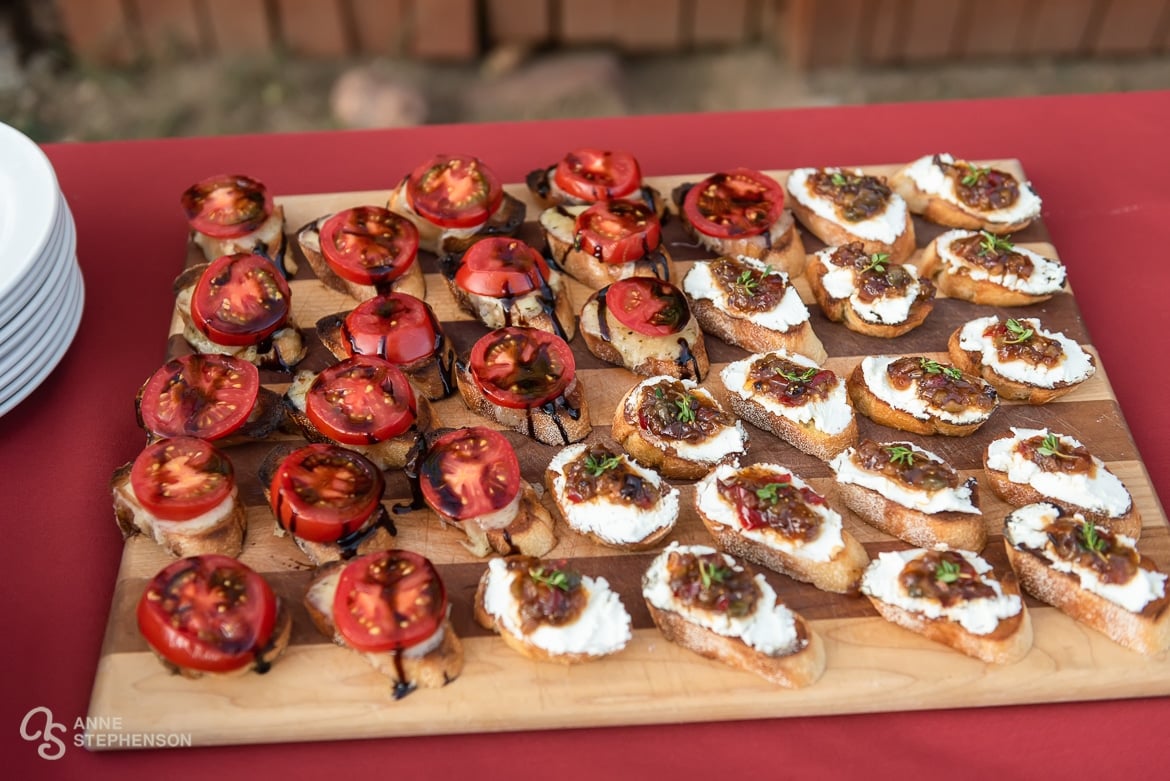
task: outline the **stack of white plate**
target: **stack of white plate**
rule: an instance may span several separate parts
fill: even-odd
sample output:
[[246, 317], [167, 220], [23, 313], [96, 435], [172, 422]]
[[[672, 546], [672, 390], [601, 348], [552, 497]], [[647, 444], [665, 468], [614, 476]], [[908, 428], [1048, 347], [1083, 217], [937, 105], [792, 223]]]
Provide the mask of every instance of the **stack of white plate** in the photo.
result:
[[0, 416], [9, 411], [38, 387], [62, 358], [75, 337], [85, 301], [83, 279], [77, 262], [75, 225], [49, 160], [33, 141], [9, 126], [0, 122]]

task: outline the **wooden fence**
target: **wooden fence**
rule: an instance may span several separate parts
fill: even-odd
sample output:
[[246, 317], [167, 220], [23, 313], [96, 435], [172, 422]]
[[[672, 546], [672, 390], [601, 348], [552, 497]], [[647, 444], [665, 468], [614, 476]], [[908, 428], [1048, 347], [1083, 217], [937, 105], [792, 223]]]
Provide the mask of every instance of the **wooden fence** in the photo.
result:
[[1170, 50], [1170, 0], [54, 0], [67, 44], [80, 60], [103, 63], [221, 55], [278, 49], [293, 56], [333, 58], [363, 54], [457, 61], [471, 60], [497, 45], [516, 44], [538, 48], [607, 45], [635, 53], [675, 51], [767, 41], [798, 67], [1045, 56], [1143, 55]]

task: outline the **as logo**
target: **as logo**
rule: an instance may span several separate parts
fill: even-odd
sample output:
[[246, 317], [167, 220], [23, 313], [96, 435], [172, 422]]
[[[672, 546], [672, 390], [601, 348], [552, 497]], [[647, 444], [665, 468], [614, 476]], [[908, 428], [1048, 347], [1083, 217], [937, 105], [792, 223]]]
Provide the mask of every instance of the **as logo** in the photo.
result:
[[41, 740], [36, 751], [41, 758], [48, 760], [58, 760], [65, 754], [66, 745], [59, 735], [63, 735], [66, 730], [66, 724], [54, 722], [52, 711], [48, 708], [41, 705], [32, 709], [26, 713], [21, 723], [20, 730], [21, 737], [27, 741]]

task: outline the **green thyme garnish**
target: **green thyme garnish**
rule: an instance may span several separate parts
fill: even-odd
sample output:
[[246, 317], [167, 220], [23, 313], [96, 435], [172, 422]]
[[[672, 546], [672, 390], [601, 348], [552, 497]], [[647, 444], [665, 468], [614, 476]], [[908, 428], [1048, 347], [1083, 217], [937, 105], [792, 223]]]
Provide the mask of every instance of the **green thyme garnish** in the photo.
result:
[[1025, 326], [1019, 321], [1015, 319], [1007, 319], [1005, 326], [1011, 338], [1005, 340], [1005, 344], [1020, 344], [1028, 341], [1034, 334], [1034, 330]]
[[[737, 279], [735, 285], [743, 290], [744, 294], [750, 297], [755, 294], [757, 288], [761, 281], [768, 276], [773, 273], [771, 265], [767, 265], [762, 271], [757, 272], [750, 268], [743, 270]], [[759, 273], [758, 277], [754, 274]]]
[[920, 359], [920, 365], [923, 370], [929, 374], [942, 374], [950, 379], [955, 380], [960, 379], [962, 375], [961, 371], [956, 368], [948, 366], [944, 366], [933, 360], [924, 357]]
[[691, 394], [684, 394], [682, 398], [674, 401], [677, 408], [677, 419], [683, 423], [690, 423], [695, 421], [695, 412], [692, 405], [695, 399]]
[[791, 383], [805, 383], [809, 381], [817, 374], [817, 368], [809, 368], [801, 373], [786, 371], [777, 367], [775, 372]]
[[708, 589], [714, 584], [722, 584], [731, 572], [729, 568], [718, 564], [699, 559], [699, 571], [701, 584], [704, 589]]
[[886, 263], [889, 257], [889, 253], [875, 253], [870, 256], [869, 264], [863, 269], [863, 273], [867, 271], [874, 271], [878, 273], [885, 273], [886, 269]]
[[971, 164], [967, 174], [962, 177], [961, 182], [964, 186], [974, 186], [991, 171], [990, 167], [981, 168]]
[[664, 398], [664, 390], [660, 387], [656, 386], [654, 389], [654, 394], [656, 399], [660, 399]]
[[773, 482], [767, 484], [760, 488], [756, 489], [755, 493], [758, 499], [773, 505], [778, 503], [780, 499], [779, 490], [790, 487], [792, 483], [786, 482]]
[[1099, 534], [1095, 525], [1090, 521], [1085, 519], [1080, 528], [1080, 540], [1083, 547], [1088, 551], [1100, 555], [1104, 555], [1107, 544], [1105, 539]]
[[529, 575], [535, 582], [541, 584], [567, 592], [577, 585], [581, 581], [578, 575], [561, 570], [538, 566], [529, 570]]
[[904, 446], [897, 445], [884, 448], [889, 455], [891, 463], [908, 466], [913, 466], [914, 458], [914, 452], [909, 448]]
[[948, 584], [957, 581], [960, 577], [961, 570], [960, 565], [945, 559], [941, 559], [935, 573], [935, 577], [938, 582]]
[[619, 456], [613, 455], [597, 458], [592, 454], [588, 454], [584, 463], [584, 467], [591, 477], [599, 477], [605, 472], [618, 466], [621, 460]]
[[849, 182], [845, 175], [840, 172], [834, 172], [830, 178], [833, 185], [837, 187], [844, 187]]
[[980, 231], [980, 246], [979, 255], [984, 256], [1001, 252], [1010, 252], [1014, 251], [1014, 244], [1005, 237], [1001, 237], [986, 231]]
[[1052, 456], [1069, 459], [1074, 458], [1072, 454], [1062, 452], [1060, 439], [1054, 434], [1050, 433], [1044, 437], [1037, 451], [1041, 456]]

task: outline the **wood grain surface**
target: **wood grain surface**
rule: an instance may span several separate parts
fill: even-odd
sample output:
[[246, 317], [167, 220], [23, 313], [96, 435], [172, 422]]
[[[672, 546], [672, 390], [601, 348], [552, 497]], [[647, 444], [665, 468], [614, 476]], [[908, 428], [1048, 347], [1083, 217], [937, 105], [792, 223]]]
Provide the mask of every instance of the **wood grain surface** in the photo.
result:
[[[989, 666], [887, 623], [860, 597], [828, 594], [774, 573], [767, 576], [783, 600], [810, 620], [826, 642], [827, 668], [821, 681], [793, 692], [695, 655], [664, 641], [653, 626], [640, 595], [640, 577], [655, 552], [626, 554], [594, 544], [558, 522], [559, 543], [549, 556], [571, 558], [585, 575], [604, 575], [620, 595], [633, 620], [634, 638], [625, 651], [604, 660], [569, 668], [525, 660], [472, 621], [472, 595], [486, 563], [467, 554], [459, 530], [443, 527], [429, 509], [396, 516], [398, 546], [420, 552], [438, 564], [451, 596], [453, 626], [465, 641], [466, 665], [461, 677], [441, 690], [419, 690], [396, 702], [387, 681], [357, 655], [334, 645], [314, 629], [301, 603], [312, 567], [289, 538], [273, 536], [274, 521], [255, 477], [257, 465], [275, 444], [297, 439], [283, 434], [272, 441], [229, 448], [249, 519], [242, 561], [263, 574], [294, 612], [291, 646], [268, 674], [191, 681], [166, 673], [137, 632], [133, 609], [148, 580], [171, 559], [154, 542], [137, 536], [125, 545], [90, 707], [90, 717], [120, 718], [123, 731], [187, 734], [195, 745], [292, 741], [754, 718], [1170, 695], [1170, 657], [1145, 658], [1072, 621], [1052, 608], [1026, 598], [1035, 628], [1035, 647], [1020, 663], [1001, 667]], [[989, 541], [983, 555], [1000, 571], [1008, 567], [1000, 533], [1008, 508], [991, 493], [980, 466], [984, 447], [1011, 426], [1047, 427], [1078, 437], [1126, 483], [1145, 522], [1139, 547], [1164, 567], [1170, 562], [1170, 531], [1102, 365], [1096, 374], [1074, 392], [1042, 408], [1005, 402], [980, 431], [968, 438], [916, 437], [858, 418], [862, 437], [915, 440], [978, 480]], [[812, 311], [812, 326], [830, 354], [827, 366], [843, 377], [867, 354], [924, 354], [945, 359], [947, 336], [966, 320], [992, 312], [1034, 316], [1093, 350], [1071, 291], [1032, 307], [1004, 310], [941, 299], [923, 327], [893, 341], [861, 336], [827, 321], [816, 308], [805, 281], [796, 284]], [[905, 545], [866, 525], [834, 499], [833, 475], [826, 464], [747, 424], [751, 439], [746, 463], [773, 461], [786, 465], [829, 497], [870, 555]], [[323, 286], [302, 259], [292, 285], [294, 318], [313, 344], [301, 368], [319, 370], [335, 360], [311, 334], [318, 317], [351, 309], [356, 302]], [[590, 356], [578, 335], [572, 343], [595, 428], [589, 439], [607, 439], [615, 403], [638, 377]], [[462, 356], [486, 329], [456, 307], [430, 255], [422, 254], [429, 302]], [[360, 204], [385, 204], [387, 191], [281, 197], [291, 244], [296, 229], [325, 213]], [[516, 448], [524, 476], [537, 486], [555, 449], [505, 431]], [[669, 542], [710, 543], [692, 505], [693, 484], [676, 480], [682, 491], [682, 514]], [[747, 353], [707, 336], [712, 369], [704, 385], [721, 397], [718, 370]], [[469, 412], [457, 395], [435, 404], [442, 426], [494, 425]], [[687, 241], [676, 218], [664, 227], [664, 237], [680, 264], [680, 274], [703, 254]], [[1042, 224], [1017, 234], [1016, 242], [1055, 257]], [[544, 246], [533, 223], [539, 213], [522, 185], [505, 188], [530, 205], [522, 237]], [[410, 498], [403, 474], [387, 474], [386, 506]], [[943, 229], [915, 219], [920, 249]], [[702, 175], [649, 178], [663, 192]], [[264, 385], [283, 392], [289, 375], [262, 371]], [[186, 351], [176, 320], [168, 345], [170, 353]], [[590, 291], [572, 281], [570, 291], [577, 308]], [[897, 166], [869, 166], [871, 172], [889, 174]], [[822, 246], [805, 232], [809, 253]], [[1003, 166], [1023, 174], [1016, 161], [998, 161]], [[770, 171], [782, 183], [787, 171]], [[186, 262], [202, 260], [192, 249]]]

